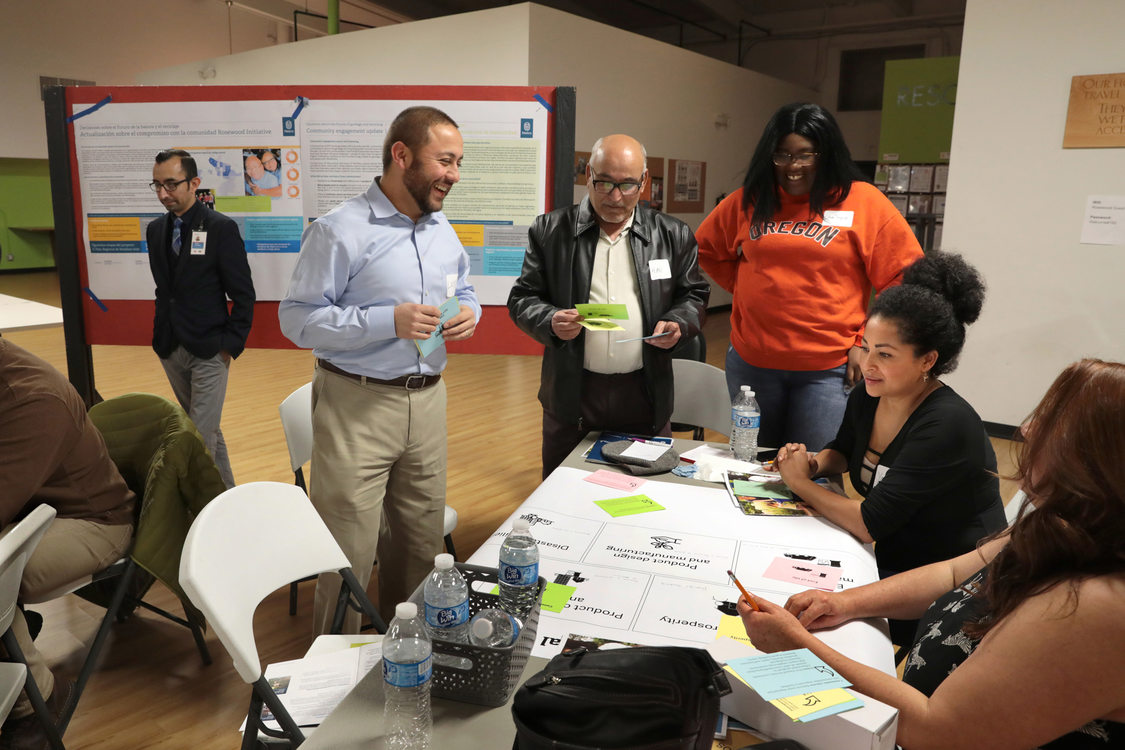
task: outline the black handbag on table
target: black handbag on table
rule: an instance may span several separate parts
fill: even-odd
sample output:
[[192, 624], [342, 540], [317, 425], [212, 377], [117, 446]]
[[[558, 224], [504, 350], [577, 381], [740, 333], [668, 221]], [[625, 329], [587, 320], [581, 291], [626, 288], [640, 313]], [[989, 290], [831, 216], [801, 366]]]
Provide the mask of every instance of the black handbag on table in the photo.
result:
[[731, 691], [723, 670], [703, 649], [680, 647], [635, 647], [590, 651], [583, 648], [555, 656], [542, 671], [528, 679], [515, 694], [512, 711], [517, 731], [513, 750], [707, 750], [711, 749], [721, 697]]

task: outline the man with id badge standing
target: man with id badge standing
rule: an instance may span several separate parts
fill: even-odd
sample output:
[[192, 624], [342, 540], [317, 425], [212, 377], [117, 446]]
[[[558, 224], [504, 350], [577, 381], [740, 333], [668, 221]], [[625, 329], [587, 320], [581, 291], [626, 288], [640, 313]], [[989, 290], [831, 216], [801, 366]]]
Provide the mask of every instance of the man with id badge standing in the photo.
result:
[[197, 427], [228, 488], [235, 485], [226, 445], [220, 427], [230, 362], [242, 352], [252, 324], [255, 293], [244, 244], [235, 221], [215, 211], [195, 198], [200, 182], [194, 158], [186, 151], [176, 149], [159, 152], [155, 159], [151, 188], [169, 212], [148, 225], [147, 238], [150, 267], [156, 285], [153, 348], [160, 358], [176, 398]]
[[[529, 244], [520, 276], [509, 294], [508, 309], [516, 325], [545, 346], [539, 395], [543, 408], [543, 478], [553, 471], [590, 430], [608, 430], [647, 435], [671, 435], [670, 421], [673, 405], [671, 350], [700, 332], [710, 288], [698, 269], [697, 246], [691, 229], [681, 221], [637, 204], [649, 180], [644, 146], [628, 135], [609, 135], [595, 142], [586, 170], [588, 195], [580, 204], [538, 216], [529, 231]], [[624, 306], [626, 317], [612, 321], [625, 330], [584, 330], [576, 304], [594, 303]]]
[[[287, 294], [278, 307], [282, 332], [299, 347], [312, 348], [317, 362], [313, 380], [313, 444], [310, 498], [345, 554], [360, 584], [366, 586], [374, 560], [379, 559], [379, 609], [388, 622], [397, 603], [405, 601], [431, 569], [442, 542], [446, 483], [446, 387], [440, 376], [447, 362], [445, 347], [435, 344], [471, 338], [482, 310], [469, 280], [469, 258], [441, 209], [446, 195], [458, 180], [464, 145], [456, 122], [433, 107], [410, 107], [399, 114], [390, 125], [383, 146], [383, 172], [365, 192], [342, 203], [307, 227]], [[314, 632], [327, 633], [342, 580], [336, 573], [319, 576], [314, 603]], [[359, 614], [349, 611], [343, 632], [358, 633]]]

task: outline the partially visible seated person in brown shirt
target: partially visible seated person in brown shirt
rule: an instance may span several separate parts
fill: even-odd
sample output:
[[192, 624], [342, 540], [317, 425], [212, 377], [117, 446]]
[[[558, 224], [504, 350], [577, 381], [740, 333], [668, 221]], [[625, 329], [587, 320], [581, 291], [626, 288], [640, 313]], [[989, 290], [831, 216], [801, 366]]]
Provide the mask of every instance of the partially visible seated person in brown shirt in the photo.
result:
[[[112, 565], [129, 548], [133, 531], [135, 497], [111, 460], [101, 434], [89, 419], [84, 403], [67, 379], [48, 363], [7, 340], [0, 337], [0, 528], [6, 530], [42, 503], [56, 508], [57, 516], [28, 561], [21, 584], [20, 599], [36, 600], [38, 595]], [[69, 685], [58, 685], [31, 638], [22, 611], [17, 609], [11, 627], [32, 673], [51, 710], [58, 714], [69, 692]], [[0, 730], [5, 747], [46, 747], [46, 741], [26, 694], [22, 693]]]

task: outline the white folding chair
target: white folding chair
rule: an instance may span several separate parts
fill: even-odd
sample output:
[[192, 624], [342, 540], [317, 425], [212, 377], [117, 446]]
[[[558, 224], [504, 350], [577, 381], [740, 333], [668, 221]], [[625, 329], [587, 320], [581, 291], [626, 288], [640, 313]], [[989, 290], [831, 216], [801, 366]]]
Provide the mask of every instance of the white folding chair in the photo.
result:
[[[308, 488], [304, 477], [303, 466], [311, 460], [313, 444], [312, 403], [312, 382], [303, 385], [287, 396], [279, 406], [279, 413], [288, 450], [295, 484], [308, 494]], [[451, 535], [458, 525], [458, 512], [450, 506], [446, 504], [444, 514], [443, 534], [446, 551], [456, 558], [454, 543]], [[294, 581], [290, 587], [289, 612], [291, 616], [296, 614], [299, 581]]]
[[729, 436], [731, 421], [731, 405], [723, 370], [702, 362], [685, 359], [672, 359], [674, 385], [674, 405], [671, 421], [679, 424], [690, 425], [695, 428], [693, 438], [702, 441], [704, 428]]
[[13, 662], [0, 662], [0, 721], [6, 719], [26, 682], [27, 672], [25, 665]]
[[311, 459], [313, 444], [311, 393], [312, 382], [303, 385], [287, 396], [279, 406], [279, 413], [286, 441], [295, 482], [307, 495], [308, 490], [303, 473], [303, 466]]
[[[36, 715], [43, 727], [53, 750], [63, 750], [62, 733], [65, 729], [57, 725], [32, 674], [26, 667], [26, 658], [11, 629], [24, 570], [37, 545], [55, 518], [55, 508], [45, 505], [39, 505], [0, 539], [0, 640], [13, 663], [4, 665], [4, 715], [7, 715], [19, 694], [20, 688], [26, 689]], [[23, 681], [13, 682], [19, 673], [23, 673]]]
[[[325, 572], [338, 572], [343, 579], [332, 630], [339, 633], [348, 605], [365, 613], [380, 634], [387, 629], [349, 567], [347, 559], [300, 487], [276, 482], [252, 482], [231, 488], [210, 502], [193, 522], [182, 550], [179, 583], [213, 627], [217, 637], [231, 655], [238, 675], [253, 688], [242, 747], [246, 750], [255, 747], [259, 731], [273, 737], [285, 738], [296, 748], [305, 738], [264, 677], [253, 629], [253, 615], [260, 602], [272, 592], [295, 580]], [[263, 702], [281, 725], [281, 732], [264, 727], [260, 719]]]

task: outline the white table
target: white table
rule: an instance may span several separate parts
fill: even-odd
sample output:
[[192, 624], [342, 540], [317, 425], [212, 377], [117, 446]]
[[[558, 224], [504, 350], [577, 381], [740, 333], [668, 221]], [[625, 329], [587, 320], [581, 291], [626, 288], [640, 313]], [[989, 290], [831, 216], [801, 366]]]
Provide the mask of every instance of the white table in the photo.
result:
[[60, 326], [63, 324], [63, 316], [61, 308], [56, 307], [8, 295], [0, 294], [0, 332]]
[[[609, 467], [580, 462], [581, 445], [467, 561], [488, 567], [497, 565], [499, 549], [515, 518], [528, 517], [540, 549], [540, 575], [548, 580], [576, 587], [572, 599], [562, 613], [542, 612], [533, 656], [549, 657], [559, 652], [570, 634], [600, 637], [647, 645], [685, 645], [702, 647], [715, 641], [721, 625], [732, 626], [717, 607], [734, 603], [739, 595], [725, 573], [731, 568], [751, 593], [780, 604], [806, 586], [782, 582], [763, 575], [777, 557], [795, 556], [842, 570], [841, 587], [851, 587], [879, 579], [871, 545], [861, 545], [853, 536], [823, 518], [747, 517], [735, 508], [722, 485], [657, 475], [634, 492], [615, 490], [583, 480], [591, 471]], [[824, 641], [845, 654], [891, 675], [895, 674], [892, 649], [884, 620], [856, 621], [820, 635]], [[593, 501], [642, 493], [664, 506], [665, 510], [613, 519]], [[700, 443], [677, 440], [676, 445], [681, 452]]]
[[[877, 570], [870, 545], [862, 545], [834, 524], [818, 518], [750, 518], [735, 509], [725, 490], [717, 485], [666, 475], [650, 479], [637, 491], [659, 502], [667, 510], [613, 519], [592, 501], [631, 494], [586, 482], [582, 478], [602, 466], [582, 463], [581, 453], [593, 440], [586, 440], [467, 561], [475, 564], [496, 567], [500, 547], [515, 517], [533, 517], [533, 532], [540, 545], [540, 574], [549, 581], [565, 582], [577, 589], [562, 614], [541, 611], [536, 644], [522, 680], [539, 671], [571, 633], [643, 644], [704, 646], [714, 641], [722, 614], [716, 607], [722, 603], [733, 604], [739, 595], [724, 572], [731, 567], [752, 593], [779, 603], [804, 587], [781, 583], [761, 575], [770, 559], [787, 554], [815, 555], [839, 564], [850, 586], [877, 580]], [[340, 750], [382, 748], [382, 679], [376, 668], [361, 681], [302, 747]], [[508, 747], [514, 734], [509, 705], [493, 709], [434, 698], [434, 747]], [[840, 652], [894, 675], [893, 652], [883, 620], [852, 622], [820, 636]], [[677, 439], [676, 446], [680, 453], [700, 443]]]
[[[385, 747], [383, 728], [383, 681], [381, 667], [377, 666], [359, 682], [325, 721], [308, 735], [308, 740], [300, 746], [307, 750], [380, 750]], [[432, 697], [433, 732], [431, 747], [435, 749], [464, 747], [493, 748], [506, 748], [511, 746], [516, 731], [510, 714], [514, 692], [505, 705], [497, 707], [489, 707]], [[525, 667], [521, 682], [545, 668], [546, 660], [532, 657]], [[369, 642], [371, 637], [356, 637], [357, 642]]]

